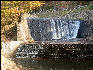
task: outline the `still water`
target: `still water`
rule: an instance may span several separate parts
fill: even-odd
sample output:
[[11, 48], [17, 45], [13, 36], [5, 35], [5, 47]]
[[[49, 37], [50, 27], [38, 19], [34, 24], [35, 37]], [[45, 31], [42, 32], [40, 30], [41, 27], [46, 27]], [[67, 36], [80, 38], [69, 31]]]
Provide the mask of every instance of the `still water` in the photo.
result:
[[39, 59], [39, 60], [28, 58], [17, 58], [15, 59], [14, 57], [13, 59], [15, 62], [16, 63], [20, 65], [22, 65], [23, 69], [21, 70], [93, 70], [93, 61], [87, 60], [89, 61], [76, 61], [62, 60], [56, 60], [42, 59], [43, 60]]

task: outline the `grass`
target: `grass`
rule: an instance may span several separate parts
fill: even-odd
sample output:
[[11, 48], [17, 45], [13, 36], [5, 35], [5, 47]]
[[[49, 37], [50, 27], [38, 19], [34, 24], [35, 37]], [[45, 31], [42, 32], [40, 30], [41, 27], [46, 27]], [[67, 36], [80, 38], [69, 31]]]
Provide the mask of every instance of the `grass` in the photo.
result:
[[55, 17], [60, 16], [64, 16], [71, 13], [80, 12], [88, 10], [93, 10], [93, 5], [88, 5], [88, 6], [76, 9], [70, 10], [72, 11], [68, 10], [60, 11], [52, 12], [42, 13], [36, 15], [40, 18], [42, 18]]

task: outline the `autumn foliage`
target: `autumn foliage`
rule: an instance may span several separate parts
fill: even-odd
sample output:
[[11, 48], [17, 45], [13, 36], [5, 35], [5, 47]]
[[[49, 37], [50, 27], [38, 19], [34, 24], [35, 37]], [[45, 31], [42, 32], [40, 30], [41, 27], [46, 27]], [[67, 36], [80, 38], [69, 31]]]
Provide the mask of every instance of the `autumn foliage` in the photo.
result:
[[22, 13], [26, 13], [33, 10], [34, 9], [39, 8], [37, 7], [43, 6], [44, 2], [40, 1], [1, 1], [1, 27], [5, 26], [7, 24], [16, 23], [16, 21], [18, 21], [20, 16]]

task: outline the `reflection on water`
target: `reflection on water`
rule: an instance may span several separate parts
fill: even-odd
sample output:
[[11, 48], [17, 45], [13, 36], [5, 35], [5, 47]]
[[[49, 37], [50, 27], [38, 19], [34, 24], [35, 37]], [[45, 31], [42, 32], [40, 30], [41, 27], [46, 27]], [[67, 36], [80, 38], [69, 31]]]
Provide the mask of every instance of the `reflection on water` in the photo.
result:
[[28, 58], [17, 58], [13, 60], [18, 64], [20, 64], [24, 67], [23, 68], [22, 70], [93, 70], [93, 61], [74, 61], [74, 62], [66, 60], [62, 61], [64, 60], [35, 60]]

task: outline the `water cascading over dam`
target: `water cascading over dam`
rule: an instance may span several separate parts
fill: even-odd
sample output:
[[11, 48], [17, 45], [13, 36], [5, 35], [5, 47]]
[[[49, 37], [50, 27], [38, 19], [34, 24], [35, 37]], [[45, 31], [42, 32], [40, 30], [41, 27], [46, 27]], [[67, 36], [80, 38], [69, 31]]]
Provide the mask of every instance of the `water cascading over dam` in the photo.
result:
[[80, 21], [78, 20], [69, 20], [55, 19], [41, 18], [28, 18], [28, 25], [31, 32], [31, 34], [35, 41], [47, 41], [60, 40], [64, 41], [67, 40], [72, 39], [77, 37], [78, 30], [80, 25]]
[[[88, 57], [93, 54], [93, 40], [92, 40], [88, 42], [88, 39], [87, 42], [84, 42], [84, 39], [80, 39], [79, 41], [79, 35], [81, 35], [82, 36], [82, 34], [79, 32], [85, 33], [82, 30], [81, 24], [82, 25], [83, 23], [79, 20], [64, 19], [54, 18], [34, 18], [28, 17], [27, 19], [26, 17], [28, 28], [29, 31], [31, 36], [35, 41], [34, 43], [24, 44], [20, 45], [20, 46], [17, 51], [16, 56], [17, 57], [23, 58], [21, 57], [26, 58], [52, 58], [56, 59], [60, 58], [58, 59], [67, 58], [75, 58], [75, 59]], [[91, 35], [93, 34], [92, 31], [93, 27], [91, 26], [89, 27], [92, 27], [90, 31]], [[90, 34], [86, 32], [85, 34]], [[83, 36], [85, 36], [87, 35], [85, 35], [83, 33]], [[23, 31], [22, 29], [21, 31]], [[21, 33], [23, 34], [25, 33]], [[22, 36], [24, 35], [20, 35]], [[93, 57], [92, 58], [93, 60]]]

